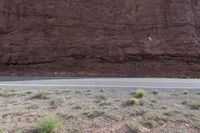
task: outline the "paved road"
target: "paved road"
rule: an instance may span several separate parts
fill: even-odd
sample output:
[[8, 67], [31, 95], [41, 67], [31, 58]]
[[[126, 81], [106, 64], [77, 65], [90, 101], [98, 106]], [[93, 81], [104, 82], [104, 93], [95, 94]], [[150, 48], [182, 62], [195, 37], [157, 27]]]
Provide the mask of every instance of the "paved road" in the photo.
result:
[[174, 88], [179, 89], [200, 89], [200, 79], [177, 79], [157, 78], [77, 78], [49, 77], [10, 77], [0, 76], [0, 87], [9, 88], [13, 87], [18, 88], [59, 88], [57, 87], [64, 88], [68, 88], [66, 87], [75, 88], [87, 88], [85, 87], [92, 88], [153, 88], [151, 89], [158, 88], [164, 88], [169, 89]]

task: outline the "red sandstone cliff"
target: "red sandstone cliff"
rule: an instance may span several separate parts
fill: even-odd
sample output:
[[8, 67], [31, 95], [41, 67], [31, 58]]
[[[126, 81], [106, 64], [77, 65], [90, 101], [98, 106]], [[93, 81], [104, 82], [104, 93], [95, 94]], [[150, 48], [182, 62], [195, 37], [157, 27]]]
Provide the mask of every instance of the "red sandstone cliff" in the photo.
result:
[[37, 75], [51, 75], [55, 74], [62, 75], [79, 75], [124, 76], [154, 76], [161, 77], [165, 76], [188, 77], [200, 77], [200, 0], [0, 0], [0, 75], [16, 74]]

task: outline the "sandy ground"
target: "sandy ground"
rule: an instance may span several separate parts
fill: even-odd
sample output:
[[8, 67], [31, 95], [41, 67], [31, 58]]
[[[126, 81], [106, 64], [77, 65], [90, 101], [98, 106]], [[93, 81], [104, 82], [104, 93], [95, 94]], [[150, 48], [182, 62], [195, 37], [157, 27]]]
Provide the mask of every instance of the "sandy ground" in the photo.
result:
[[59, 128], [54, 133], [132, 133], [136, 132], [159, 133], [200, 133], [200, 90], [182, 90], [146, 89], [146, 93], [144, 97], [135, 99], [137, 103], [133, 104], [127, 103], [130, 99], [135, 97], [135, 93], [137, 89], [88, 89], [72, 89], [68, 88], [64, 89], [51, 89], [47, 90], [37, 89], [28, 90], [24, 89], [7, 89], [1, 88], [0, 93], [0, 130], [4, 133], [31, 133], [33, 129], [37, 127], [39, 121], [45, 116], [57, 116], [60, 120]]

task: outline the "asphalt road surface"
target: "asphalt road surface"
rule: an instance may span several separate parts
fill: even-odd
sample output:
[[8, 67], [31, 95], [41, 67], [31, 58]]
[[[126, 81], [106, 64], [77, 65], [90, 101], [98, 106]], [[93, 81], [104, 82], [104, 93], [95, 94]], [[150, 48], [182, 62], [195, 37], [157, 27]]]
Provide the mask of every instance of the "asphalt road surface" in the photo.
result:
[[169, 78], [171, 79], [165, 78], [79, 78], [59, 77], [26, 77], [6, 76], [0, 76], [0, 87], [3, 88], [55, 88], [148, 88], [155, 89], [153, 88], [180, 89], [200, 89], [200, 79], [177, 79]]

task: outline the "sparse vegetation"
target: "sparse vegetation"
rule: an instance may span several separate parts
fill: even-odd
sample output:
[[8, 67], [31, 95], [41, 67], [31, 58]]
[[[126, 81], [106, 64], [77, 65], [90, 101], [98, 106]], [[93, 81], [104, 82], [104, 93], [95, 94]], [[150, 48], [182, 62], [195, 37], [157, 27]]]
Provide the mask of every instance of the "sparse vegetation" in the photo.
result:
[[11, 89], [7, 91], [11, 92], [16, 92], [18, 90], [13, 89]]
[[182, 103], [183, 104], [188, 106], [192, 109], [195, 109], [196, 110], [200, 109], [200, 101], [191, 100], [187, 100]]
[[68, 100], [72, 98], [70, 95], [69, 97], [65, 97], [66, 100]]
[[139, 100], [135, 98], [132, 98], [126, 101], [126, 105], [130, 105], [129, 106], [131, 105], [135, 105], [139, 103]]
[[[136, 98], [136, 90], [130, 89], [115, 89], [115, 92], [110, 89], [106, 89], [106, 92], [99, 89], [93, 89], [92, 92], [90, 88], [78, 89], [63, 89], [56, 88], [47, 90], [43, 89], [38, 90], [16, 89], [16, 91], [12, 91], [4, 89], [0, 90], [3, 94], [0, 98], [0, 110], [3, 112], [0, 117], [0, 129], [4, 129], [2, 132], [20, 133], [24, 132], [31, 133], [57, 133], [55, 132], [64, 133], [75, 133], [99, 131], [114, 131], [118, 132], [119, 127], [121, 131], [121, 126], [131, 132], [139, 132], [170, 131], [174, 132], [174, 124], [181, 128], [179, 131], [198, 133], [200, 129], [199, 122], [200, 118], [198, 101], [200, 100], [196, 91], [186, 89], [182, 92], [178, 91], [170, 91], [162, 90], [158, 96], [157, 93], [158, 89], [148, 90], [148, 95], [143, 94]], [[55, 122], [51, 122], [55, 120], [45, 120], [40, 118], [48, 114], [53, 116], [57, 116]], [[63, 120], [58, 126], [54, 126], [54, 123], [59, 123], [58, 117]], [[77, 94], [75, 90], [81, 91], [81, 94]], [[188, 95], [184, 94], [184, 91], [189, 91]], [[172, 94], [177, 93], [179, 98]], [[134, 94], [129, 95], [132, 90]], [[180, 103], [184, 100], [183, 105]], [[36, 98], [32, 100], [29, 98]], [[45, 121], [51, 121], [49, 122], [43, 122]], [[39, 119], [39, 123], [37, 123]]]
[[88, 118], [95, 119], [93, 118], [99, 117], [105, 114], [105, 112], [104, 111], [100, 111], [96, 110], [87, 114]]
[[135, 94], [135, 97], [139, 98], [143, 98], [141, 97], [145, 96], [146, 93], [144, 89], [138, 89]]
[[26, 94], [32, 94], [32, 91], [27, 91]]
[[180, 123], [189, 123], [188, 119], [184, 118], [179, 118], [177, 121]]
[[81, 124], [78, 124], [72, 127], [72, 133], [82, 133], [83, 128], [82, 128]]
[[154, 99], [150, 101], [153, 103], [157, 103], [157, 100]]
[[76, 90], [75, 93], [77, 94], [81, 94], [83, 93], [79, 90]]
[[88, 93], [92, 92], [92, 90], [85, 90], [84, 92]]
[[29, 106], [28, 105], [27, 109], [38, 109], [40, 107], [38, 105], [34, 104]]
[[178, 110], [174, 110], [172, 111], [164, 112], [163, 114], [166, 116], [173, 116], [182, 112]]
[[50, 93], [43, 92], [39, 92], [41, 93], [37, 94], [30, 99], [36, 99], [45, 100], [50, 99], [49, 94]]
[[144, 116], [145, 120], [145, 126], [149, 127], [150, 128], [154, 128], [158, 126], [162, 125], [167, 122], [167, 119], [164, 117], [156, 115], [152, 115], [151, 114], [147, 115], [145, 118]]
[[50, 105], [54, 108], [56, 108], [63, 105], [64, 101], [62, 98], [58, 98], [50, 101]]
[[146, 120], [144, 124], [146, 127], [151, 128], [155, 128], [158, 124], [156, 121], [152, 120]]
[[104, 94], [100, 94], [102, 95], [97, 95], [95, 98], [97, 99], [95, 100], [98, 104], [99, 103], [108, 99], [108, 97]]
[[[25, 129], [26, 128], [19, 128], [15, 129], [14, 133], [24, 133]], [[1, 132], [0, 131], [0, 133], [1, 133]], [[2, 131], [2, 133], [3, 133], [3, 132]]]
[[141, 126], [139, 124], [135, 123], [131, 123], [129, 124], [128, 125], [128, 126], [132, 133], [140, 133], [141, 131]]
[[11, 97], [16, 96], [16, 92], [12, 92], [0, 91], [0, 97]]
[[38, 126], [39, 133], [53, 133], [53, 130], [54, 132], [57, 127], [58, 127], [59, 123], [59, 119], [57, 117], [53, 116], [48, 116], [44, 117], [41, 121]]
[[82, 109], [82, 106], [80, 105], [76, 105], [78, 106], [73, 107], [73, 109]]
[[112, 104], [112, 102], [108, 102], [104, 101], [106, 102], [102, 102], [101, 101], [100, 106], [111, 106]]
[[85, 91], [85, 95], [92, 95], [92, 90], [85, 90], [84, 93]]
[[58, 95], [63, 93], [62, 92], [60, 89], [56, 89], [54, 92], [54, 94]]
[[63, 90], [60, 92], [65, 93], [70, 93], [72, 91], [68, 89], [64, 89], [66, 90]]
[[150, 111], [148, 110], [150, 109], [144, 108], [141, 109], [136, 111], [136, 115], [138, 115], [142, 116]]

